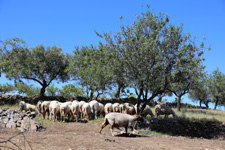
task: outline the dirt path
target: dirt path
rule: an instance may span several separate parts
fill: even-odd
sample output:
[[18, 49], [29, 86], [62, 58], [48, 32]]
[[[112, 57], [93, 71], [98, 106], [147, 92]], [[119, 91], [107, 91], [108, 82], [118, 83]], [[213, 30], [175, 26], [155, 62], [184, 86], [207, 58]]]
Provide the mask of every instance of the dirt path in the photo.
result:
[[[156, 150], [213, 150], [225, 150], [225, 140], [221, 140], [217, 139], [215, 140], [211, 140], [195, 138], [194, 139], [183, 137], [156, 136], [151, 135], [146, 137], [142, 136], [132, 137], [128, 137], [122, 136], [112, 137], [108, 127], [104, 128], [101, 136], [98, 132], [100, 128], [100, 122], [92, 121], [85, 123], [49, 123], [46, 127], [46, 131], [30, 133], [26, 133], [24, 134], [27, 140], [30, 144], [33, 150], [97, 150], [147, 150], [151, 149]], [[19, 132], [18, 130], [6, 129], [0, 128], [0, 142], [6, 140]], [[21, 134], [11, 140], [24, 150], [24, 138], [22, 134]], [[7, 146], [11, 148], [18, 149], [10, 143], [8, 142], [6, 143], [0, 143], [0, 150], [4, 148], [1, 146]], [[25, 142], [26, 149], [30, 149], [29, 145]]]

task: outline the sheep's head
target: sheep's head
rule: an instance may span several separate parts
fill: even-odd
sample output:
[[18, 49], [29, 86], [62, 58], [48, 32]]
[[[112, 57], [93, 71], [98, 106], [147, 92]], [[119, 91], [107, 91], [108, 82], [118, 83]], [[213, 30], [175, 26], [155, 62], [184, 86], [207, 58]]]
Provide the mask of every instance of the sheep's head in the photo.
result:
[[18, 108], [19, 106], [19, 111], [21, 111], [25, 109], [25, 105], [26, 105], [24, 101], [20, 101], [19, 105]]
[[144, 119], [139, 115], [135, 115], [136, 119], [136, 121], [143, 122], [144, 122]]

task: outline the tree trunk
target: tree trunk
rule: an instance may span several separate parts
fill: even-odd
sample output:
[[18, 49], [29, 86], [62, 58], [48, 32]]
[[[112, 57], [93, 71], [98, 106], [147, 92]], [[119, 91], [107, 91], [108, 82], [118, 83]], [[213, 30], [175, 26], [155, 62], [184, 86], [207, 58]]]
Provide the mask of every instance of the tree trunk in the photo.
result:
[[[143, 96], [143, 85], [142, 87], [143, 83], [142, 81], [141, 84], [142, 82], [139, 94], [137, 100], [137, 113], [136, 111], [137, 115], [140, 115], [141, 111], [140, 111], [139, 107], [141, 103], [140, 101], [141, 99], [142, 94]], [[137, 127], [137, 121], [135, 121], [134, 125], [133, 123], [133, 128], [136, 129]]]
[[142, 96], [144, 91], [142, 90], [144, 90], [142, 84], [143, 86], [143, 82], [142, 82], [139, 94], [137, 100], [137, 115], [139, 115], [139, 111], [140, 113], [139, 109], [141, 97]]
[[90, 96], [90, 100], [88, 101], [91, 101], [93, 97], [93, 93], [94, 94], [92, 90], [91, 91]]
[[40, 95], [38, 96], [43, 97], [44, 96], [46, 89], [47, 85], [42, 85], [41, 92], [40, 90]]
[[103, 93], [97, 92], [98, 93], [96, 97], [96, 101], [98, 97], [104, 93], [102, 92]]
[[207, 109], [209, 108], [208, 103], [204, 103]]
[[200, 105], [201, 108], [201, 105], [202, 101], [200, 99], [200, 103], [199, 101]]
[[180, 108], [181, 96], [178, 96], [177, 106], [177, 110], [180, 111]]
[[218, 97], [216, 97], [216, 101], [214, 109], [215, 111], [218, 104], [218, 100], [219, 102]]
[[158, 102], [161, 102], [162, 100], [163, 95], [161, 94], [159, 94]]
[[118, 85], [118, 87], [117, 91], [115, 95], [115, 98], [119, 98], [120, 96], [121, 87]]

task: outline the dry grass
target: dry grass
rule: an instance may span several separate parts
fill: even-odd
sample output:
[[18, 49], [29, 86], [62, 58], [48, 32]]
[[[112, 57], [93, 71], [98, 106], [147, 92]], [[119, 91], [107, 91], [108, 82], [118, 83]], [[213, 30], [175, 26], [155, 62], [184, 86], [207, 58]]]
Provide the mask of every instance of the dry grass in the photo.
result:
[[185, 118], [192, 119], [213, 121], [215, 120], [216, 121], [225, 122], [225, 111], [217, 110], [208, 109], [204, 109], [182, 108], [180, 112], [179, 113], [176, 109], [175, 112], [176, 114], [177, 112], [177, 115]]
[[[177, 109], [175, 108], [173, 108], [174, 112], [177, 114], [178, 118], [183, 118], [183, 119], [185, 118], [189, 120], [199, 120], [212, 121], [216, 121], [225, 122], [225, 111], [218, 110], [206, 109], [187, 108], [181, 108], [181, 111], [177, 111]], [[164, 115], [158, 117], [161, 119], [164, 119]], [[154, 113], [154, 107], [151, 107], [152, 112]], [[169, 118], [173, 118], [172, 114], [171, 116], [170, 114]]]
[[18, 110], [18, 104], [10, 105], [6, 104], [4, 105], [0, 105], [0, 108], [8, 108], [16, 110]]

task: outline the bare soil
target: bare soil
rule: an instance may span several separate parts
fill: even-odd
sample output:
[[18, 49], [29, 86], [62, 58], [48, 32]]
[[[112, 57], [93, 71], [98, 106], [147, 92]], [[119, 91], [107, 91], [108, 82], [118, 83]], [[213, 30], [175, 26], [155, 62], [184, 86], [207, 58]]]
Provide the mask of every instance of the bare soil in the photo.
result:
[[0, 150], [5, 149], [20, 149], [47, 150], [121, 150], [151, 150], [149, 149], [158, 150], [221, 150], [225, 150], [225, 140], [219, 139], [213, 139], [191, 138], [179, 136], [160, 136], [152, 135], [148, 136], [138, 135], [131, 134], [131, 135], [120, 134], [119, 130], [114, 129], [115, 134], [117, 132], [117, 136], [113, 137], [111, 136], [109, 128], [105, 127], [102, 132], [102, 134], [99, 134], [99, 130], [101, 125], [101, 121], [90, 121], [87, 123], [77, 123], [73, 122], [65, 123], [51, 122], [44, 126], [46, 129], [46, 131], [36, 132], [27, 132], [23, 134], [20, 134], [6, 142], [2, 142], [21, 132], [16, 129], [6, 129], [0, 128]]

